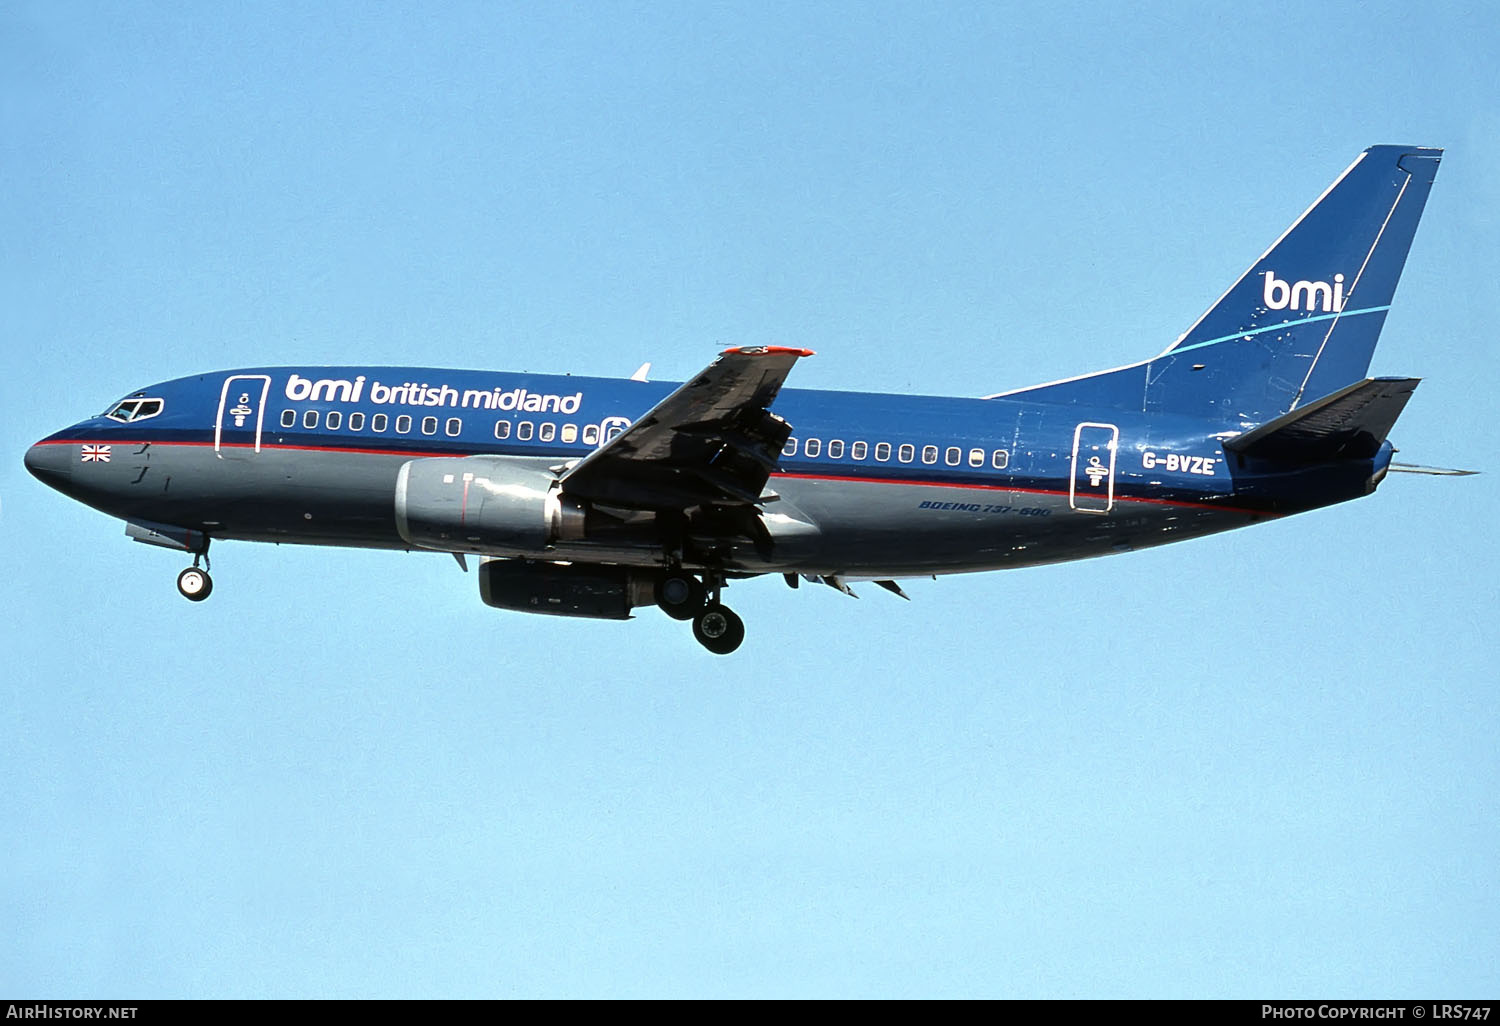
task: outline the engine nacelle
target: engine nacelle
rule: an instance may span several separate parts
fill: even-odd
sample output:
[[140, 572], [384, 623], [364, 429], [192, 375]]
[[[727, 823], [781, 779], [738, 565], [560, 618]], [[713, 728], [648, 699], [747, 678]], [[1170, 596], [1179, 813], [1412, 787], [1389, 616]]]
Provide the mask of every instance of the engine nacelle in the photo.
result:
[[400, 468], [395, 491], [395, 522], [401, 537], [413, 546], [448, 551], [463, 551], [502, 555], [540, 554], [555, 542], [582, 539], [586, 512], [581, 504], [561, 496], [555, 474], [531, 461], [495, 456], [476, 456], [463, 458], [426, 458], [409, 461]]
[[524, 612], [607, 619], [629, 619], [632, 607], [653, 603], [654, 576], [625, 568], [584, 564], [536, 563], [517, 560], [487, 560], [479, 567], [480, 597], [488, 606]]

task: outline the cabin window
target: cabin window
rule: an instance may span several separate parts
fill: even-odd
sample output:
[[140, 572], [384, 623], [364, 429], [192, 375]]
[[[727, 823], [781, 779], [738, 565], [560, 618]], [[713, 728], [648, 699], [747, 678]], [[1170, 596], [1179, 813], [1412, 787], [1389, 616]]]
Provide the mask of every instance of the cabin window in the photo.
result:
[[354, 431], [360, 431], [364, 428], [365, 420], [365, 414], [361, 412], [354, 412], [349, 415], [349, 430]]
[[937, 463], [938, 457], [938, 448], [934, 445], [925, 445], [922, 451], [922, 462], [929, 465]]
[[915, 447], [911, 444], [901, 444], [898, 450], [898, 458], [901, 463], [911, 463], [915, 457]]
[[985, 451], [979, 448], [972, 448], [969, 454], [969, 463], [971, 467], [979, 468], [983, 466], [985, 462]]
[[556, 425], [551, 422], [545, 422], [540, 425], [538, 432], [538, 440], [545, 442], [549, 442], [553, 440], [556, 434]]
[[445, 431], [449, 437], [455, 437], [459, 435], [461, 431], [461, 418], [453, 417], [446, 420]]
[[398, 415], [395, 422], [395, 431], [399, 434], [404, 434], [409, 433], [412, 427], [412, 417], [409, 415]]
[[388, 422], [387, 414], [381, 413], [373, 415], [371, 422], [372, 431], [378, 433], [382, 433], [387, 430]]
[[330, 411], [326, 416], [325, 422], [326, 426], [329, 430], [339, 430], [342, 425], [342, 414], [337, 411]]
[[875, 445], [875, 457], [877, 461], [885, 462], [890, 460], [892, 449], [890, 443], [880, 442]]
[[867, 456], [867, 444], [863, 441], [855, 441], [851, 447], [851, 458], [855, 460], [864, 460]]
[[816, 438], [810, 438], [805, 441], [803, 448], [805, 456], [809, 458], [815, 458], [819, 456], [821, 452], [821, 441]]
[[495, 423], [494, 430], [494, 437], [501, 440], [508, 438], [511, 432], [511, 423], [507, 420], [499, 420]]
[[843, 458], [844, 452], [844, 442], [841, 440], [829, 440], [827, 452], [830, 459], [839, 459]]
[[303, 416], [303, 424], [304, 428], [316, 428], [319, 420], [319, 412], [315, 410], [307, 410]]
[[582, 436], [584, 444], [592, 446], [598, 445], [599, 439], [599, 427], [594, 424], [584, 425]]
[[283, 428], [291, 428], [295, 426], [296, 422], [296, 414], [294, 410], [288, 409], [282, 412], [280, 423]]
[[782, 449], [782, 455], [789, 457], [796, 456], [798, 448], [798, 440], [794, 437], [789, 437]]
[[956, 466], [961, 462], [962, 456], [962, 451], [960, 447], [956, 446], [951, 446], [946, 449], [945, 458], [945, 462], [950, 466]]
[[993, 451], [992, 456], [992, 466], [996, 469], [1005, 469], [1008, 465], [1008, 450], [998, 449]]
[[567, 424], [562, 426], [560, 437], [561, 441], [566, 444], [573, 444], [577, 442], [579, 431], [577, 425], [573, 424]]
[[436, 433], [439, 419], [434, 416], [428, 416], [423, 418], [421, 425], [421, 430], [424, 435], [431, 435]]
[[534, 426], [532, 422], [528, 421], [521, 421], [517, 427], [517, 438], [520, 440], [530, 440], [534, 432]]

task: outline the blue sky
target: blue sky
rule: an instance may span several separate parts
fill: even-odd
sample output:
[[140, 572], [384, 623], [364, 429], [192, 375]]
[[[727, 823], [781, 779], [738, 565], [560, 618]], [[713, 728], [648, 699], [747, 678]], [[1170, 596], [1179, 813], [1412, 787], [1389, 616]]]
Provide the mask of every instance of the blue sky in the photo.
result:
[[[1490, 996], [1500, 979], [1495, 593], [1494, 326], [1500, 246], [1500, 16], [1484, 4], [825, 4], [47, 4], [0, 8], [0, 282], [7, 372], [0, 377], [0, 505], [6, 745], [0, 746], [0, 992], [31, 996]], [[237, 365], [367, 362], [626, 375], [648, 359], [663, 380], [691, 375], [725, 345], [785, 344], [818, 350], [794, 372], [797, 386], [978, 395], [1124, 363], [1162, 350], [1369, 144], [1443, 145], [1448, 150], [1371, 370], [1425, 378], [1393, 436], [1405, 460], [1485, 469], [1466, 480], [1392, 476], [1372, 498], [1224, 536], [1082, 564], [910, 583], [912, 602], [755, 580], [728, 593], [750, 633], [735, 658], [709, 656], [654, 610], [620, 625], [492, 611], [447, 557], [226, 543], [214, 550], [215, 596], [198, 607], [176, 595], [177, 555], [127, 542], [118, 523], [43, 488], [20, 465], [27, 444], [152, 381]]]

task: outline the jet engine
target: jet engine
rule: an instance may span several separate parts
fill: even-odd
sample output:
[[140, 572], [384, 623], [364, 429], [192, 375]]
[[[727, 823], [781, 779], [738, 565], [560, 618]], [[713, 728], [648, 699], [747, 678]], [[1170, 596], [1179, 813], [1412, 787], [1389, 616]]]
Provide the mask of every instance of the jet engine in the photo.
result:
[[613, 566], [499, 559], [483, 561], [479, 569], [481, 599], [489, 606], [523, 612], [617, 620], [629, 619], [632, 607], [652, 604], [655, 575]]
[[476, 456], [463, 458], [425, 458], [408, 461], [399, 471], [395, 492], [395, 522], [401, 537], [413, 546], [444, 551], [465, 551], [501, 555], [538, 554], [557, 542], [584, 538], [586, 511], [582, 504], [561, 495], [555, 474], [535, 461], [496, 456]]

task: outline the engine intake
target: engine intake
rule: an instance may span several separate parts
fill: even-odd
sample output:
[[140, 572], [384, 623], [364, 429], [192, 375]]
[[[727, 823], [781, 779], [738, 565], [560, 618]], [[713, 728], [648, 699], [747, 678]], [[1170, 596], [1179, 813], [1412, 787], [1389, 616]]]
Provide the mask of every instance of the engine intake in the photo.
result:
[[538, 554], [557, 541], [579, 540], [584, 536], [585, 508], [581, 503], [561, 496], [555, 474], [531, 461], [495, 456], [477, 456], [462, 458], [426, 458], [409, 461], [399, 471], [395, 493], [395, 521], [400, 536], [412, 546], [449, 551], [465, 551], [499, 555]]

